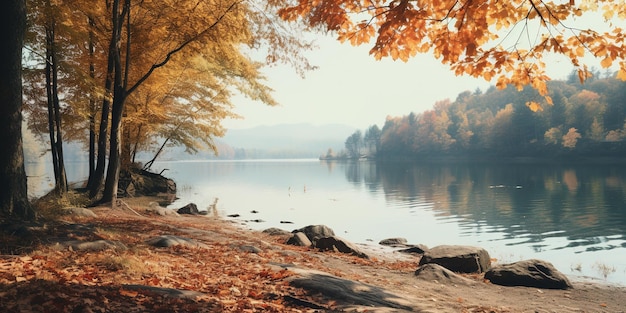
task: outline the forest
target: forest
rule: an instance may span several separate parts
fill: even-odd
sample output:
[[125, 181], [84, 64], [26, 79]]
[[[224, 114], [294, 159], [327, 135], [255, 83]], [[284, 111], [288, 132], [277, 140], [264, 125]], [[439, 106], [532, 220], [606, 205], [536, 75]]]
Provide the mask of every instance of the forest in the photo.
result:
[[[92, 199], [108, 203], [116, 198], [119, 176], [137, 167], [147, 170], [163, 151], [175, 146], [182, 147], [189, 153], [205, 149], [217, 152], [215, 138], [224, 136], [225, 130], [221, 123], [225, 118], [239, 118], [233, 111], [232, 96], [240, 95], [267, 105], [276, 105], [261, 69], [272, 64], [284, 64], [301, 74], [314, 68], [300, 53], [310, 49], [310, 44], [297, 36], [304, 28], [296, 25], [288, 29], [279, 25], [276, 5], [272, 3], [151, 1], [114, 0], [94, 3], [70, 0], [32, 0], [25, 9], [26, 22], [22, 71], [23, 83], [23, 113], [27, 128], [45, 143], [52, 157], [56, 192], [61, 195], [68, 191], [64, 147], [69, 143], [79, 143], [89, 162], [89, 175], [86, 187]], [[147, 164], [139, 164], [136, 156], [142, 153], [149, 156]]]
[[[553, 104], [547, 104], [534, 88], [526, 87], [521, 90], [511, 86], [501, 90], [493, 87], [484, 92], [478, 89], [473, 92], [467, 91], [459, 94], [454, 101], [445, 100], [435, 103], [431, 109], [420, 113], [411, 112], [405, 116], [387, 117], [382, 130], [374, 124], [364, 132], [357, 131], [346, 139], [344, 158], [373, 157], [384, 159], [407, 158], [411, 159], [456, 158], [485, 159], [521, 157], [569, 159], [573, 160], [603, 157], [623, 157], [626, 152], [626, 82], [614, 78], [614, 73], [596, 73], [582, 84], [574, 71], [566, 80], [558, 80], [547, 82]], [[527, 105], [531, 101], [538, 101], [541, 105], [535, 112]]]
[[[138, 152], [153, 151], [155, 156], [143, 166], [146, 170], [165, 148], [179, 145], [192, 152], [203, 148], [216, 149], [214, 138], [224, 135], [223, 119], [234, 117], [232, 97], [238, 94], [268, 105], [277, 105], [262, 70], [266, 66], [287, 65], [301, 75], [315, 68], [303, 54], [316, 46], [302, 34], [310, 32], [330, 34], [341, 42], [370, 46], [369, 55], [378, 60], [385, 58], [406, 62], [418, 54], [430, 54], [456, 75], [492, 80], [498, 89], [507, 89], [502, 95], [519, 91], [519, 97], [503, 100], [498, 92], [461, 96], [454, 102], [440, 102], [430, 111], [388, 120], [381, 131], [371, 130], [364, 137], [379, 157], [469, 153], [524, 156], [549, 147], [552, 154], [619, 153], [623, 119], [616, 105], [593, 89], [586, 57], [594, 57], [604, 69], [614, 69], [616, 78], [626, 80], [626, 36], [620, 26], [626, 15], [622, 1], [571, 1], [567, 3], [536, 1], [488, 1], [478, 6], [471, 1], [423, 1], [394, 0], [262, 1], [145, 1], [17, 0], [4, 3], [2, 23], [8, 31], [0, 36], [0, 55], [3, 61], [0, 73], [0, 123], [5, 129], [0, 144], [6, 151], [0, 154], [0, 207], [3, 215], [31, 219], [36, 216], [27, 199], [21, 122], [26, 121], [30, 130], [48, 139], [55, 176], [55, 190], [60, 196], [68, 191], [63, 149], [64, 142], [80, 141], [89, 153], [88, 197], [102, 203], [115, 203], [120, 174], [134, 165]], [[589, 93], [550, 83], [545, 56], [554, 53], [574, 68], [576, 75]], [[359, 155], [362, 143], [356, 135], [350, 145]], [[558, 117], [559, 110], [571, 111], [569, 116]], [[600, 105], [589, 104], [597, 96]], [[598, 144], [610, 148], [596, 150]]]

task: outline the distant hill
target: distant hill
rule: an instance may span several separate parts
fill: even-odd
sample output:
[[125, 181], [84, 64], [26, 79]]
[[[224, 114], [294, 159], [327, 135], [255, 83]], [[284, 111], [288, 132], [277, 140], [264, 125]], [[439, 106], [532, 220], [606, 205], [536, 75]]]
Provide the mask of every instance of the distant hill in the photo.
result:
[[[245, 150], [247, 156], [254, 157], [296, 157], [316, 157], [325, 153], [330, 147], [335, 151], [343, 150], [345, 138], [352, 134], [356, 129], [350, 126], [337, 124], [320, 125], [318, 126], [310, 124], [279, 124], [281, 125], [264, 126], [260, 126], [248, 129], [237, 129], [229, 130], [223, 138], [217, 140], [223, 144], [220, 147], [220, 154], [225, 156], [234, 152], [241, 157], [241, 150]], [[229, 147], [234, 150], [229, 152]]]
[[[345, 138], [351, 135], [356, 129], [350, 126], [335, 124], [317, 126], [309, 124], [283, 124], [270, 126], [262, 126], [246, 129], [229, 130], [224, 138], [215, 138], [219, 153], [217, 157], [211, 152], [202, 150], [195, 154], [188, 154], [183, 147], [167, 147], [158, 160], [224, 159], [285, 158], [316, 158], [325, 153], [330, 147], [335, 151], [340, 151], [344, 149]], [[25, 137], [25, 146], [27, 161], [35, 162], [41, 158], [47, 148], [46, 144], [36, 139], [29, 131]], [[70, 162], [75, 161], [87, 161], [87, 153], [83, 144], [74, 142], [65, 142], [64, 147], [65, 159]], [[149, 160], [153, 157], [153, 153], [144, 151], [139, 153], [137, 159], [141, 161]]]
[[246, 129], [237, 129], [229, 130], [224, 137], [219, 140], [233, 147], [252, 149], [308, 149], [325, 150], [330, 147], [337, 148], [343, 148], [345, 138], [352, 134], [356, 129], [347, 125], [333, 124], [316, 126], [309, 124], [282, 124], [270, 126], [262, 126]]
[[[344, 149], [345, 138], [355, 132], [356, 128], [344, 125], [334, 124], [316, 126], [311, 124], [279, 124], [281, 125], [262, 126], [246, 129], [230, 129], [224, 137], [214, 139], [220, 155], [216, 156], [211, 152], [203, 150], [195, 154], [188, 154], [183, 147], [167, 147], [158, 160], [222, 159], [249, 159], [272, 158], [316, 158], [326, 153], [330, 147], [334, 151], [340, 151]], [[153, 157], [152, 153], [141, 152], [138, 156], [138, 160], [147, 160]]]

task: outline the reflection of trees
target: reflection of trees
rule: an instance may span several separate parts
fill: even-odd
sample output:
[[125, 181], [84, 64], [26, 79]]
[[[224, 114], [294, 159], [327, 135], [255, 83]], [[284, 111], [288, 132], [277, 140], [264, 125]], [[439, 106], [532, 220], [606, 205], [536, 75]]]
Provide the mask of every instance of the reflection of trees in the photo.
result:
[[375, 162], [369, 161], [360, 161], [356, 160], [354, 161], [347, 161], [345, 164], [345, 175], [347, 180], [355, 185], [359, 185], [364, 183], [367, 188], [372, 192], [378, 190], [381, 179], [380, 180], [378, 169]]
[[[622, 208], [626, 200], [626, 170], [618, 167], [601, 166], [589, 167], [567, 167], [528, 165], [416, 165], [379, 163], [380, 178], [386, 197], [389, 201], [409, 204], [417, 199], [431, 204], [438, 215], [462, 217], [461, 227], [470, 233], [495, 231], [505, 233], [504, 239], [518, 239], [526, 243], [542, 243], [546, 237], [566, 237], [571, 241], [592, 243], [598, 241], [592, 238], [619, 235], [623, 241], [626, 228], [626, 211]], [[535, 249], [542, 249], [543, 245], [534, 244]]]

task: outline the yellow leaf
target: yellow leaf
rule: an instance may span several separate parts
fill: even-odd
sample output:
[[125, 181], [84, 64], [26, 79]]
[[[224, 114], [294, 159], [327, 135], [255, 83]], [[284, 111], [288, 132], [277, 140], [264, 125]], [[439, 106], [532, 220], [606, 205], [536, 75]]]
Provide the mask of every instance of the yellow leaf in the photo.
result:
[[626, 70], [622, 69], [620, 69], [617, 74], [617, 78], [621, 80], [626, 81]]
[[543, 109], [539, 103], [532, 101], [528, 102], [526, 104], [529, 109], [534, 112], [541, 111], [543, 111]]
[[603, 68], [607, 68], [611, 66], [613, 62], [613, 59], [611, 57], [607, 56], [601, 61], [601, 65]]

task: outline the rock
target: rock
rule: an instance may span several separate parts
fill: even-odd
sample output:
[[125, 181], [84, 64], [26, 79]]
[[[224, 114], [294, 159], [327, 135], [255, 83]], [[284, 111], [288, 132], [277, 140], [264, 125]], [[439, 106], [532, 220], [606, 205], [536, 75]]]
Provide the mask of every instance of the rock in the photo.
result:
[[334, 236], [319, 238], [314, 244], [314, 246], [322, 251], [336, 251], [344, 253], [348, 253], [359, 257], [368, 259], [369, 257], [368, 255], [358, 249], [355, 245], [348, 241], [338, 237]]
[[419, 263], [421, 265], [432, 263], [438, 264], [454, 272], [461, 273], [481, 273], [489, 270], [491, 266], [491, 262], [489, 254], [485, 249], [478, 247], [454, 245], [442, 245], [440, 246], [436, 246], [425, 252]]
[[429, 281], [435, 281], [439, 283], [448, 284], [459, 284], [470, 285], [474, 283], [474, 282], [468, 279], [458, 275], [451, 271], [437, 264], [431, 264], [426, 264], [419, 266], [415, 272], [415, 275], [417, 278]]
[[312, 243], [306, 235], [302, 232], [297, 232], [293, 234], [293, 236], [288, 239], [286, 243], [290, 245], [309, 247], [313, 245]]
[[292, 233], [288, 231], [281, 229], [273, 227], [271, 228], [269, 228], [262, 231], [264, 233], [273, 236], [278, 236], [291, 235]]
[[333, 230], [327, 226], [323, 225], [311, 225], [292, 231], [292, 233], [303, 232], [314, 245], [319, 238], [328, 237], [336, 236]]
[[171, 215], [176, 216], [180, 216], [177, 212], [172, 209], [162, 207], [156, 202], [151, 202], [146, 210], [147, 212], [151, 212], [162, 216], [167, 216]]
[[100, 251], [112, 249], [117, 250], [127, 250], [127, 247], [123, 243], [116, 241], [105, 240], [89, 241], [83, 241], [73, 240], [69, 241], [61, 242], [62, 245], [73, 250], [78, 251]]
[[72, 207], [67, 209], [70, 214], [75, 216], [90, 217], [97, 217], [97, 215], [91, 210], [84, 208], [83, 208]]
[[118, 189], [119, 189], [118, 196], [140, 196], [144, 195], [149, 196], [176, 194], [176, 185], [174, 181], [159, 174], [153, 173], [137, 168], [132, 167], [127, 171], [122, 171], [120, 174]]
[[336, 300], [337, 310], [332, 310], [329, 308], [324, 308], [329, 312], [419, 312], [423, 312], [417, 306], [414, 300], [395, 293], [391, 290], [353, 280], [338, 277], [322, 272], [297, 268], [287, 268], [297, 274], [286, 279], [291, 286], [304, 289], [309, 294], [320, 294], [329, 299]]
[[398, 250], [398, 252], [410, 254], [416, 254], [423, 255], [429, 249], [425, 246], [420, 244], [416, 245], [413, 245], [409, 246], [409, 248]]
[[238, 247], [239, 249], [240, 250], [244, 252], [254, 253], [257, 254], [262, 252], [263, 251], [259, 248], [255, 246], [249, 245], [243, 245]]
[[400, 245], [401, 246], [405, 246], [407, 243], [407, 239], [403, 238], [390, 238], [382, 240], [378, 243], [381, 245], [390, 246], [396, 246]]
[[550, 263], [545, 261], [534, 259], [530, 259], [508, 264], [497, 265], [485, 273], [485, 279], [491, 280], [491, 283], [504, 286], [523, 286], [547, 289], [568, 289], [573, 287], [565, 275], [560, 272]]
[[199, 297], [206, 296], [206, 294], [199, 292], [191, 290], [182, 290], [170, 288], [142, 285], [122, 285], [122, 289], [137, 291], [147, 291], [148, 293], [153, 294], [174, 298], [183, 298], [195, 300]]
[[229, 214], [231, 215], [227, 215], [227, 217], [236, 218], [236, 217], [240, 217], [240, 214]]
[[190, 203], [182, 207], [175, 211], [179, 214], [187, 214], [196, 215], [200, 214], [199, 209], [198, 211], [197, 205], [193, 203]]
[[208, 246], [202, 243], [197, 242], [191, 239], [172, 235], [164, 235], [156, 237], [147, 240], [146, 243], [153, 246], [158, 247], [169, 247], [181, 245], [183, 246], [192, 247], [208, 248]]

